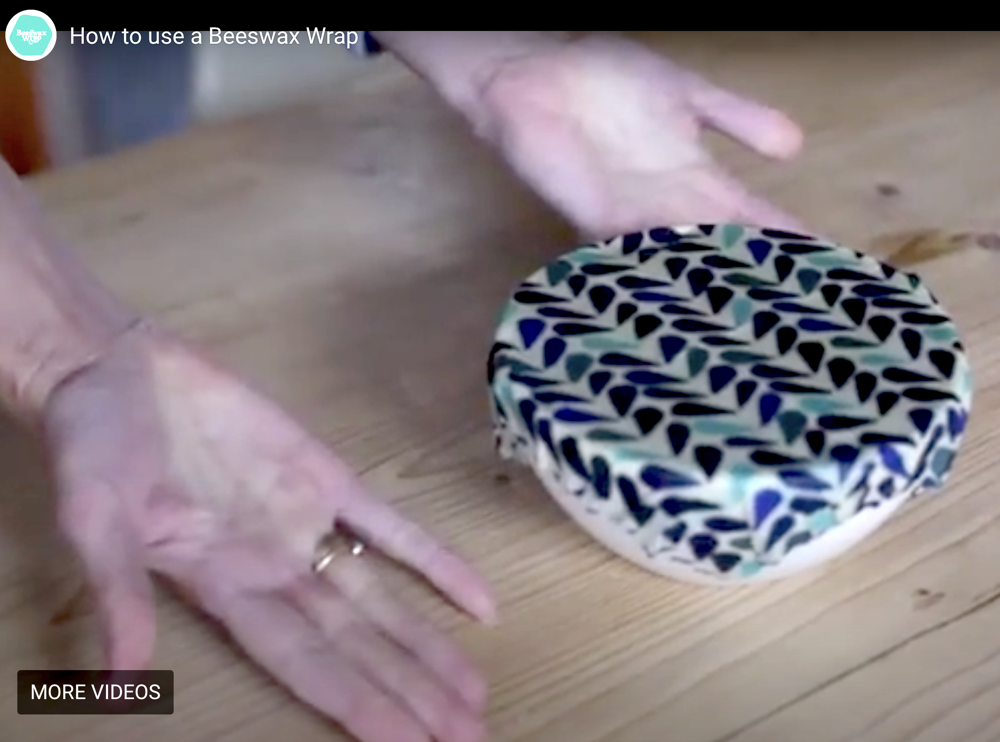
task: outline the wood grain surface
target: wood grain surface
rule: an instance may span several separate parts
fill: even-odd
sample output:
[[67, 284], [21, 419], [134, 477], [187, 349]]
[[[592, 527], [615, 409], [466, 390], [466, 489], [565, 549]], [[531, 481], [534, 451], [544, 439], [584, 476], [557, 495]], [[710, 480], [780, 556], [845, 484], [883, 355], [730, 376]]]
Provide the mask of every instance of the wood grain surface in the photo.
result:
[[[484, 367], [496, 312], [518, 280], [574, 243], [574, 233], [536, 202], [423, 86], [390, 60], [373, 61], [371, 71], [322, 102], [193, 134], [34, 180], [55, 224], [117, 293], [218, 356], [282, 404], [362, 472], [370, 486], [468, 555], [496, 583], [503, 623], [492, 631], [473, 625], [394, 572], [386, 573], [455, 633], [490, 675], [492, 740], [507, 742], [982, 742], [1000, 739], [1000, 464], [992, 443], [1000, 434], [1000, 252], [993, 231], [1000, 226], [1000, 149], [995, 145], [1000, 99], [1000, 34], [835, 33], [637, 34], [640, 38], [720, 82], [789, 111], [807, 130], [807, 148], [794, 164], [770, 164], [713, 137], [712, 145], [735, 172], [825, 236], [895, 259], [921, 274], [959, 323], [971, 356], [977, 385], [969, 437], [945, 492], [915, 504], [856, 551], [822, 570], [771, 586], [724, 591], [673, 584], [612, 557], [567, 520], [527, 472], [500, 464], [491, 447]], [[176, 713], [168, 717], [18, 717], [13, 686], [17, 670], [95, 666], [98, 637], [79, 573], [52, 531], [51, 495], [37, 451], [12, 428], [0, 428], [0, 739], [21, 742], [338, 740], [339, 731], [274, 686], [195, 614], [164, 593], [156, 667], [176, 671]]]

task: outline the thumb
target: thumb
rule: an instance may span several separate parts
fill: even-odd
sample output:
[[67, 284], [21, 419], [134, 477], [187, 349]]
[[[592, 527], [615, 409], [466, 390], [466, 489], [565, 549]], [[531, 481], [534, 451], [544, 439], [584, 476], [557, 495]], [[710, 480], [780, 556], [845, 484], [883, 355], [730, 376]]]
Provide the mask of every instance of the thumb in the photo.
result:
[[694, 77], [690, 85], [688, 95], [696, 114], [703, 123], [768, 157], [779, 159], [788, 159], [798, 154], [803, 144], [803, 134], [801, 128], [784, 113], [718, 87], [699, 77]]
[[113, 493], [104, 488], [67, 490], [61, 501], [60, 514], [61, 529], [82, 560], [91, 587], [94, 591], [102, 629], [106, 669], [112, 672], [127, 670], [144, 670], [151, 661], [155, 645], [155, 607], [152, 584], [145, 566], [142, 546], [134, 527], [129, 521], [126, 511]]

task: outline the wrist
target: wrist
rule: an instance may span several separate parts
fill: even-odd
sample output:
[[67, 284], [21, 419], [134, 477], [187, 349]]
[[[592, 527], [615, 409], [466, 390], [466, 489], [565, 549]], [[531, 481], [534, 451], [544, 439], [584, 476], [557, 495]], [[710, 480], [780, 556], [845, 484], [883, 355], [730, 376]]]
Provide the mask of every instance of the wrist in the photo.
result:
[[40, 207], [7, 164], [0, 159], [0, 404], [23, 423], [32, 424], [42, 415], [53, 390], [68, 378], [100, 359], [137, 320], [137, 315], [112, 296], [84, 267], [73, 253], [64, 247], [45, 226]]
[[482, 98], [490, 83], [507, 65], [531, 56], [549, 51], [565, 43], [566, 36], [560, 33], [538, 32], [418, 32], [372, 31], [372, 37], [433, 86], [442, 98], [469, 121], [477, 132], [488, 126], [490, 113]]
[[122, 320], [96, 328], [93, 324], [85, 328], [75, 326], [60, 332], [53, 332], [38, 340], [25, 356], [15, 360], [18, 365], [17, 372], [9, 380], [9, 387], [4, 389], [5, 407], [19, 422], [29, 428], [37, 427], [45, 415], [55, 394], [82, 373], [100, 363], [128, 336], [143, 326], [143, 321], [139, 315], [132, 315], [129, 321]]
[[30, 427], [39, 421], [56, 389], [85, 369], [100, 361], [126, 334], [140, 323], [141, 317], [116, 299], [79, 266], [69, 252], [49, 247], [37, 251], [45, 265], [44, 278], [17, 297], [23, 300], [24, 313], [7, 319], [0, 318], [0, 333], [6, 335], [6, 342], [0, 342], [0, 398], [9, 412], [22, 423]]

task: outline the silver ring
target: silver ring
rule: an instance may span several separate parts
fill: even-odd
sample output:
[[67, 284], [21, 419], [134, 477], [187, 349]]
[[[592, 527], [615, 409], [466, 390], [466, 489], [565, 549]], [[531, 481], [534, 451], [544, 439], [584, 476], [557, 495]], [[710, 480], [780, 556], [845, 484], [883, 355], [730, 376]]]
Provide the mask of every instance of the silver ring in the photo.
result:
[[367, 546], [349, 529], [339, 522], [334, 524], [333, 528], [321, 538], [317, 544], [312, 569], [314, 573], [321, 574], [337, 558], [344, 555], [356, 557], [361, 555]]

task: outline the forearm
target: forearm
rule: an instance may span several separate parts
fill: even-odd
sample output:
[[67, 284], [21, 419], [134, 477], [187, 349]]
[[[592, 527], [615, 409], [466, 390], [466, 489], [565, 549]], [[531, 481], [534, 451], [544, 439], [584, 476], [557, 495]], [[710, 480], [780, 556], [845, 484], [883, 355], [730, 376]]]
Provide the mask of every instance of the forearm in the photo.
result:
[[25, 423], [35, 423], [52, 391], [66, 378], [95, 360], [136, 321], [136, 316], [108, 293], [82, 266], [69, 251], [56, 243], [44, 228], [37, 205], [6, 163], [0, 158], [0, 404]]
[[455, 32], [371, 31], [372, 35], [387, 49], [423, 78], [432, 84], [447, 102], [475, 123], [479, 115], [479, 97], [483, 88], [502, 66], [509, 61], [563, 43], [565, 38], [563, 34], [535, 32]]

